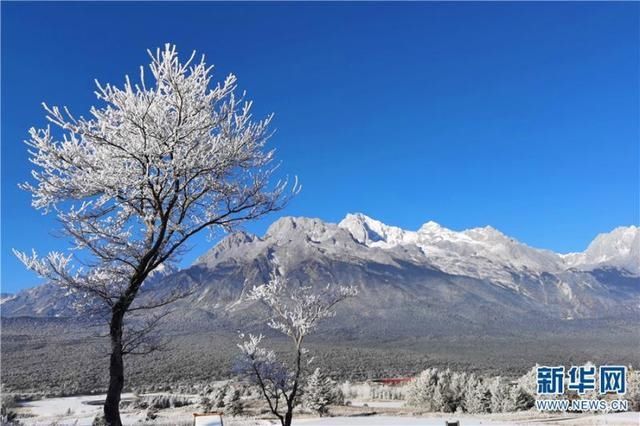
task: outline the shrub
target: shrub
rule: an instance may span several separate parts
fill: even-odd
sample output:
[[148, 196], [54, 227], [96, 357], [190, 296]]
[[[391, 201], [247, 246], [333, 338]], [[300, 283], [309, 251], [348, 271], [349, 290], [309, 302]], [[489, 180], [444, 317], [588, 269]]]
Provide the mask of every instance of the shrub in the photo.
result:
[[243, 403], [241, 399], [240, 391], [237, 389], [229, 389], [224, 399], [224, 413], [230, 415], [234, 417], [243, 413]]

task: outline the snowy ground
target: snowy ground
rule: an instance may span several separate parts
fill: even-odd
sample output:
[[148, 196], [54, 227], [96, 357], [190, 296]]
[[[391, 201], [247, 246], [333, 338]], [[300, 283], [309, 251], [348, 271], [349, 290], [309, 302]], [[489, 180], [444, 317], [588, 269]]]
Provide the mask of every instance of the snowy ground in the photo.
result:
[[484, 419], [485, 420], [472, 419], [472, 421], [459, 417], [442, 417], [435, 415], [426, 417], [384, 416], [352, 417], [342, 417], [319, 419], [301, 419], [294, 422], [295, 425], [304, 426], [402, 426], [443, 426], [446, 420], [452, 421], [459, 420], [463, 426], [471, 425], [505, 426], [511, 423], [497, 422]]
[[[94, 405], [104, 400], [105, 395], [94, 395], [90, 396], [85, 396], [58, 398], [48, 398], [40, 400], [22, 403], [19, 412], [32, 413], [35, 417], [20, 419], [21, 423], [28, 425], [48, 425], [55, 422], [60, 425], [75, 424], [79, 426], [84, 425], [91, 425], [92, 420], [103, 408], [99, 405]], [[123, 420], [134, 423], [139, 419], [130, 416], [125, 416]], [[131, 398], [134, 394], [127, 393], [122, 395], [122, 399]]]
[[[634, 412], [599, 415], [568, 414], [564, 415], [544, 415], [533, 412], [526, 412], [481, 416], [440, 414], [411, 415], [407, 413], [403, 415], [395, 415], [391, 413], [381, 415], [316, 418], [298, 418], [293, 424], [302, 426], [443, 426], [446, 420], [458, 420], [462, 426], [481, 425], [486, 426], [527, 425], [550, 425], [593, 426], [597, 425], [634, 426], [640, 425], [640, 413]], [[104, 401], [104, 395], [94, 395], [62, 398], [50, 398], [22, 404], [19, 413], [32, 416], [18, 419], [25, 425], [47, 426], [54, 424], [58, 426], [75, 425], [80, 426], [91, 425], [93, 419], [101, 410], [100, 401]], [[161, 410], [155, 423], [165, 425], [191, 425], [194, 407], [184, 407], [179, 409]], [[269, 426], [277, 423], [267, 420], [254, 420], [225, 418], [225, 426]], [[362, 406], [366, 403], [368, 407], [391, 410], [396, 409], [401, 405], [401, 401], [380, 402], [354, 401], [353, 406]], [[122, 412], [123, 422], [128, 425], [143, 424], [144, 413], [130, 412]], [[123, 399], [133, 397], [133, 394], [123, 394]]]
[[[57, 426], [75, 425], [80, 426], [91, 425], [93, 420], [102, 410], [102, 403], [107, 395], [93, 395], [89, 396], [82, 396], [58, 398], [48, 398], [40, 400], [22, 403], [18, 412], [33, 415], [33, 417], [19, 418], [20, 422], [25, 425], [42, 426], [55, 424]], [[192, 421], [193, 407], [184, 407], [179, 409], [163, 410], [159, 416], [160, 423], [173, 424]], [[121, 411], [122, 422], [128, 425], [139, 424], [143, 421], [145, 416], [143, 412], [137, 411], [132, 412], [125, 409]], [[123, 393], [122, 400], [133, 398], [133, 393]]]
[[543, 417], [538, 416], [534, 413], [530, 414], [528, 418], [521, 418], [516, 415], [510, 419], [506, 416], [494, 419], [487, 416], [476, 416], [458, 415], [450, 416], [442, 414], [435, 414], [416, 417], [400, 416], [341, 417], [318, 419], [301, 419], [294, 422], [295, 425], [304, 426], [444, 426], [446, 421], [459, 421], [461, 426], [496, 426], [519, 425], [550, 425], [593, 426], [600, 425], [623, 426], [640, 426], [640, 413], [636, 412], [629, 413], [622, 413], [586, 416], [586, 415]]
[[400, 408], [404, 406], [404, 401], [397, 401], [399, 400], [391, 401], [381, 401], [375, 400], [373, 401], [352, 401], [352, 406], [356, 407], [360, 407], [381, 408]]

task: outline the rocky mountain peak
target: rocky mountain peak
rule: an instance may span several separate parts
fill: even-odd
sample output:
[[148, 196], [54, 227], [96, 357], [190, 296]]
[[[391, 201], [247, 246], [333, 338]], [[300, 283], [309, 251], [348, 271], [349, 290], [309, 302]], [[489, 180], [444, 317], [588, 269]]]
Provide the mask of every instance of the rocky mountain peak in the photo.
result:
[[400, 243], [405, 239], [407, 232], [397, 227], [387, 225], [377, 220], [371, 218], [361, 213], [349, 214], [337, 225], [351, 233], [355, 240], [366, 245], [382, 245], [380, 246], [395, 245]]
[[326, 225], [322, 220], [315, 218], [299, 217], [287, 216], [279, 219], [269, 226], [265, 235], [265, 238], [271, 237], [276, 238], [280, 236], [286, 236], [292, 233], [307, 232], [325, 229]]
[[222, 256], [240, 248], [245, 245], [258, 240], [258, 237], [242, 231], [238, 231], [228, 235], [223, 238], [211, 249], [197, 259], [194, 263], [201, 263], [205, 264], [214, 261]]
[[436, 222], [430, 220], [422, 225], [421, 227], [418, 231], [418, 233], [434, 233], [439, 232], [445, 229], [446, 229]]
[[592, 241], [584, 252], [578, 253], [570, 253], [563, 256], [567, 264], [572, 267], [580, 269], [591, 269], [601, 267], [615, 267], [622, 268], [633, 274], [640, 275], [640, 228], [635, 226], [618, 227], [608, 233], [601, 233]]

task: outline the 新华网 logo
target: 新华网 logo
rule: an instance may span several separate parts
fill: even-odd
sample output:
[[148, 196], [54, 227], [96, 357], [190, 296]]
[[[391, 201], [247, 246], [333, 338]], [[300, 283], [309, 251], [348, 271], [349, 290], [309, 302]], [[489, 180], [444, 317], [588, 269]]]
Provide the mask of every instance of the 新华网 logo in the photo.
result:
[[589, 392], [596, 392], [600, 395], [614, 394], [621, 395], [626, 394], [627, 367], [618, 365], [603, 365], [598, 368], [593, 365], [583, 365], [579, 366], [572, 366], [567, 370], [562, 366], [537, 366], [536, 372], [537, 395], [551, 396], [553, 398], [536, 400], [536, 405], [540, 411], [603, 411], [607, 410], [624, 411], [628, 410], [628, 401], [624, 400], [588, 399], [571, 400], [567, 399], [557, 399], [557, 395], [562, 395], [567, 391], [572, 391], [581, 396]]

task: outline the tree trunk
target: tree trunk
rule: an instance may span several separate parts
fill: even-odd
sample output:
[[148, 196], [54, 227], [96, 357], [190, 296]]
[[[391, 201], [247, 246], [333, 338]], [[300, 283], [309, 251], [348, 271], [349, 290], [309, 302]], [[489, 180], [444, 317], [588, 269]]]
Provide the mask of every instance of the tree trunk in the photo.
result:
[[302, 357], [301, 342], [297, 343], [296, 366], [296, 371], [293, 385], [292, 390], [287, 400], [287, 411], [285, 414], [283, 422], [283, 426], [291, 426], [293, 415], [293, 411], [295, 407], [295, 399], [296, 399], [301, 371]]
[[124, 383], [124, 369], [122, 347], [122, 333], [124, 312], [114, 307], [110, 327], [111, 350], [109, 371], [110, 375], [109, 385], [104, 407], [104, 412], [106, 423], [110, 426], [121, 426], [122, 424], [120, 417], [119, 406]]
[[286, 412], [283, 423], [284, 426], [291, 426], [293, 414], [292, 411], [294, 410], [290, 409]]

